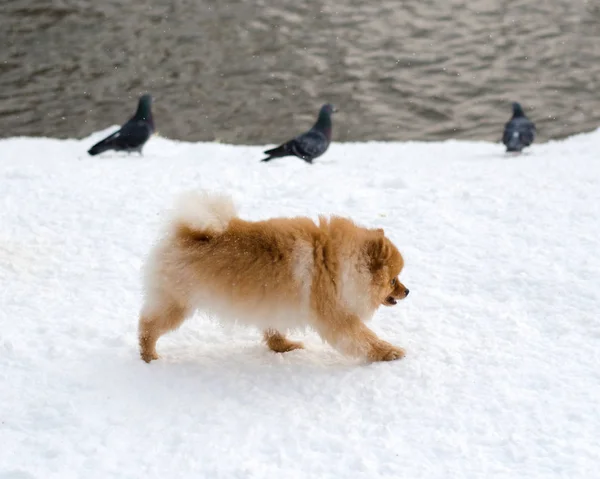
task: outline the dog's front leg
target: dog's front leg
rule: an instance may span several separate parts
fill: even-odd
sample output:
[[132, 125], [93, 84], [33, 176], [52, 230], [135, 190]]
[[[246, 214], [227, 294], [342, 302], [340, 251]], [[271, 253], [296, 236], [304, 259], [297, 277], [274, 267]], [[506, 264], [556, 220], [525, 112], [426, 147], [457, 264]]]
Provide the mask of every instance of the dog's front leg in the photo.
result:
[[358, 316], [348, 313], [339, 311], [335, 311], [322, 318], [318, 325], [317, 329], [321, 337], [339, 351], [349, 356], [364, 357], [370, 361], [388, 361], [400, 359], [405, 356], [405, 351], [401, 348], [395, 346], [379, 338], [374, 332], [370, 330]]

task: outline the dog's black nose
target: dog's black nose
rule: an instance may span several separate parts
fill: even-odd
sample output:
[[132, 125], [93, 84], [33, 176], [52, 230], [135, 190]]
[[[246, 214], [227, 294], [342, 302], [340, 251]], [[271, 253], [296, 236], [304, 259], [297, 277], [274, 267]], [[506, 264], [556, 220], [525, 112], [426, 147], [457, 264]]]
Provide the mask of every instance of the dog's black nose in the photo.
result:
[[408, 296], [409, 292], [409, 289], [406, 288], [405, 291], [405, 297]]

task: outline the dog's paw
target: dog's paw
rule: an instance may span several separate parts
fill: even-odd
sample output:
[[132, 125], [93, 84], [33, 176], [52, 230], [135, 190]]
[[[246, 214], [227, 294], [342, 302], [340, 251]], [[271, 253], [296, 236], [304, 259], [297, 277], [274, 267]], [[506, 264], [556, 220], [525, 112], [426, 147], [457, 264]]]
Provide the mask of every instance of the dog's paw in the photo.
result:
[[141, 351], [140, 353], [141, 359], [145, 361], [146, 363], [150, 363], [153, 360], [158, 360], [160, 356], [155, 352], [149, 352]]
[[405, 350], [399, 347], [393, 346], [392, 344], [382, 341], [373, 346], [369, 354], [369, 359], [372, 361], [391, 361], [401, 359], [405, 356]]
[[268, 347], [273, 351], [279, 353], [283, 353], [292, 351], [298, 349], [304, 349], [303, 343], [296, 341], [292, 341], [287, 339], [285, 335], [280, 333], [275, 330], [271, 329], [264, 332], [264, 338]]
[[287, 342], [280, 350], [276, 351], [282, 353], [288, 352], [299, 349], [304, 349], [304, 346], [302, 342], [288, 341]]
[[271, 350], [277, 353], [284, 353], [299, 349], [303, 349], [305, 345], [301, 342], [286, 340], [280, 341], [271, 341], [267, 344]]

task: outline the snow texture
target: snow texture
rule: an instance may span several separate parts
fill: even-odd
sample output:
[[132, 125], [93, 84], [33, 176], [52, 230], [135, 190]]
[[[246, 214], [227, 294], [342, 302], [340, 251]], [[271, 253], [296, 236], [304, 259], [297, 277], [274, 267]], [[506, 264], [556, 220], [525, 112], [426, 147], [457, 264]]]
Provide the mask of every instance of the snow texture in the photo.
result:
[[[600, 426], [600, 131], [534, 146], [523, 156], [505, 155], [501, 144], [475, 142], [334, 144], [312, 167], [293, 157], [260, 164], [263, 148], [150, 139], [143, 156], [118, 154], [89, 158], [85, 150], [113, 129], [77, 141], [14, 137], [0, 142], [0, 478], [303, 478], [592, 478], [598, 473]], [[141, 304], [140, 268], [175, 197], [191, 188], [231, 193], [243, 218], [336, 213], [346, 215], [369, 227], [383, 227], [405, 255], [406, 267], [400, 278], [412, 292], [403, 303], [377, 312], [371, 326], [385, 339], [406, 348], [407, 357], [399, 362], [370, 364], [342, 357], [310, 332], [293, 336], [306, 342], [307, 349], [280, 355], [268, 351], [256, 330], [220, 326], [209, 318], [196, 317], [159, 341], [160, 360], [147, 365], [139, 359], [136, 341], [137, 314]]]

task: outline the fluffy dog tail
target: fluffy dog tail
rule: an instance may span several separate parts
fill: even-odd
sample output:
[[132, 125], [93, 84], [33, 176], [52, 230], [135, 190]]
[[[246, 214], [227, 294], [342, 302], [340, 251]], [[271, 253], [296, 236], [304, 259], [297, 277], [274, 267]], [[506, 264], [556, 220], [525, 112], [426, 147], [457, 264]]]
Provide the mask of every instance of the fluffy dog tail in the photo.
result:
[[224, 194], [204, 192], [189, 192], [180, 196], [177, 201], [173, 210], [169, 224], [169, 229], [177, 236], [198, 236], [214, 234], [223, 232], [227, 227], [230, 221], [238, 215], [234, 204], [231, 198]]

